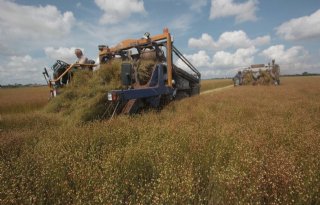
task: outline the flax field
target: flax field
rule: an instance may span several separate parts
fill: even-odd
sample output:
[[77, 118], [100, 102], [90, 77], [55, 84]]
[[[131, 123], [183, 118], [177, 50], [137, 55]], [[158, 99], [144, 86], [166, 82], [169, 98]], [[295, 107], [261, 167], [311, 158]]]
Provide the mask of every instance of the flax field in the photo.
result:
[[[100, 120], [84, 123], [77, 123], [67, 116], [46, 111], [48, 100], [47, 88], [0, 89], [0, 204], [231, 204], [320, 204], [320, 77], [290, 77], [282, 78], [280, 86], [250, 86], [234, 87], [173, 102], [160, 111], [152, 111], [132, 116], [119, 116], [111, 120]], [[231, 80], [209, 80], [202, 82], [202, 91], [233, 84]]]

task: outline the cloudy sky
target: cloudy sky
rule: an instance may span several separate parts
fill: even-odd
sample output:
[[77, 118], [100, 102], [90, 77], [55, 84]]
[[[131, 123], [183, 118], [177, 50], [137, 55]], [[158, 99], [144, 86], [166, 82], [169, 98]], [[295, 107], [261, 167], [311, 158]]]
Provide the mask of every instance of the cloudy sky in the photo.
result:
[[203, 78], [222, 77], [234, 75], [235, 71], [241, 68], [256, 63], [266, 63], [275, 58], [280, 65], [283, 73], [289, 74], [307, 72], [320, 72], [320, 0], [314, 0], [222, 0], [87, 0], [0, 0], [0, 84], [17, 83], [45, 83], [41, 74], [43, 67], [50, 67], [56, 59], [62, 59], [72, 64], [76, 59], [73, 53], [75, 48], [84, 48], [85, 55], [92, 59], [97, 59], [97, 48], [98, 44], [114, 45], [122, 39], [131, 38], [139, 38], [147, 31], [153, 34], [161, 33], [164, 27], [168, 27], [175, 38], [175, 44], [202, 73]]

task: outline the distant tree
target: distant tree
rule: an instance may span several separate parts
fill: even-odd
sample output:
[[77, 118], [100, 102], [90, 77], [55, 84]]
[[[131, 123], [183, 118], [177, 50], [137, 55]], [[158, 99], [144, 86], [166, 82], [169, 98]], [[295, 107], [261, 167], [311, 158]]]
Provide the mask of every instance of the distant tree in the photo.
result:
[[309, 73], [307, 72], [303, 72], [302, 75], [305, 76], [309, 75]]

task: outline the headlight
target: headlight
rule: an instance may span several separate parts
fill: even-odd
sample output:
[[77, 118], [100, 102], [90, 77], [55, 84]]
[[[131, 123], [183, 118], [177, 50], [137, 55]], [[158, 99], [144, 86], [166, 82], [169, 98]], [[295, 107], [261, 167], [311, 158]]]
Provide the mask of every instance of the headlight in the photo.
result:
[[117, 101], [118, 99], [118, 97], [116, 92], [109, 92], [108, 95], [108, 101]]
[[109, 92], [108, 95], [108, 101], [112, 101], [112, 93]]

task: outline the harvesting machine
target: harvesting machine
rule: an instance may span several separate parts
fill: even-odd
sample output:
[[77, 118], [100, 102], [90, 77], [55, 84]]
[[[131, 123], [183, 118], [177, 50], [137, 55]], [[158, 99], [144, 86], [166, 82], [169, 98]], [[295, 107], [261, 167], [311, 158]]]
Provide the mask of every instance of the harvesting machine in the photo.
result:
[[[151, 36], [147, 32], [142, 39], [132, 39], [124, 40], [115, 47], [109, 48], [106, 46], [99, 46], [100, 54], [99, 52], [100, 65], [107, 63], [114, 58], [120, 58], [127, 63], [122, 63], [121, 68], [121, 81], [124, 89], [118, 90], [113, 90], [108, 93], [108, 100], [113, 102], [116, 105], [113, 113], [120, 113], [129, 114], [136, 113], [140, 110], [149, 107], [154, 108], [158, 108], [162, 107], [171, 101], [199, 94], [200, 90], [200, 84], [201, 74], [181, 53], [173, 44], [173, 39], [168, 29], [165, 28], [162, 34]], [[148, 80], [141, 80], [139, 69], [141, 69], [133, 63], [141, 60], [148, 60], [156, 63], [150, 71]], [[173, 62], [174, 58], [179, 59], [186, 65], [187, 71], [176, 66]]]
[[[121, 42], [117, 45], [110, 48], [104, 45], [99, 45], [99, 58], [100, 64], [90, 65], [85, 66], [96, 66], [101, 67], [105, 64], [111, 63], [115, 60], [121, 60], [120, 76], [122, 85], [121, 89], [109, 91], [106, 95], [113, 111], [112, 116], [116, 114], [134, 114], [144, 109], [153, 108], [161, 108], [171, 101], [180, 99], [191, 96], [198, 95], [200, 91], [200, 86], [201, 74], [181, 53], [173, 44], [173, 38], [166, 27], [162, 34], [151, 36], [148, 32], [144, 34], [143, 38], [137, 39], [128, 39]], [[46, 70], [44, 74], [53, 95], [55, 94], [55, 88], [61, 84], [66, 84], [68, 81], [72, 67], [77, 66], [84, 66], [78, 64], [67, 64], [58, 60], [58, 66], [63, 67], [62, 71], [51, 80], [50, 79]], [[142, 72], [142, 68], [138, 66], [141, 61], [155, 62], [152, 66]], [[184, 64], [184, 69], [178, 67], [172, 62], [178, 60]], [[142, 80], [142, 74], [146, 74]]]
[[269, 85], [271, 84], [276, 85], [280, 85], [280, 66], [277, 64], [275, 64], [275, 60], [273, 58], [272, 63], [272, 64], [268, 63], [268, 65], [262, 64], [256, 64], [249, 66], [251, 67], [246, 68], [242, 71], [239, 71], [233, 79], [234, 83], [235, 86], [242, 85]]

